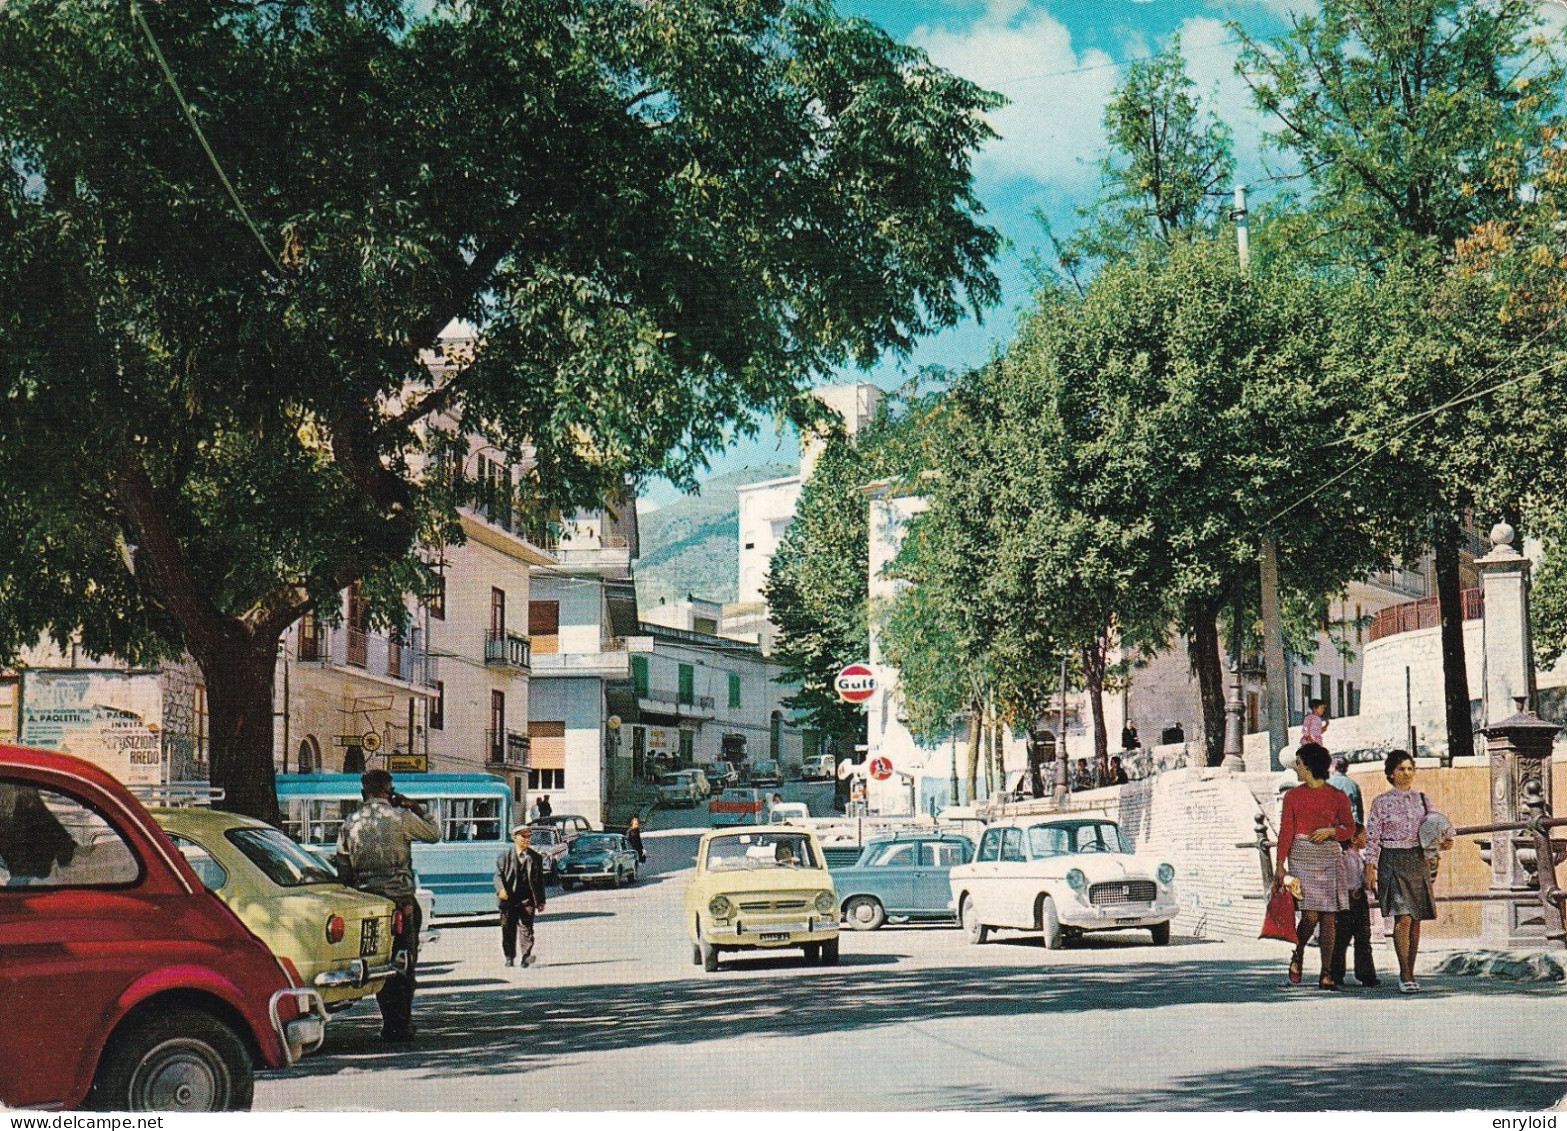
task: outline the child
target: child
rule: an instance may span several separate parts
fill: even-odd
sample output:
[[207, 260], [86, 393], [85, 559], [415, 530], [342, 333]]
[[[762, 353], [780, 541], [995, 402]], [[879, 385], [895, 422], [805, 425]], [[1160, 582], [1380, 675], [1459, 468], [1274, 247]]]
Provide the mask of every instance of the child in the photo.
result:
[[1323, 736], [1329, 722], [1326, 718], [1326, 702], [1319, 698], [1309, 700], [1308, 711], [1303, 720], [1303, 733], [1302, 742], [1323, 745]]
[[1371, 942], [1371, 928], [1368, 895], [1364, 886], [1364, 850], [1367, 844], [1366, 827], [1357, 823], [1351, 845], [1344, 851], [1341, 864], [1349, 890], [1349, 909], [1338, 915], [1332, 970], [1333, 980], [1341, 984], [1344, 980], [1348, 948], [1353, 939], [1355, 949], [1354, 969], [1356, 981], [1365, 986], [1378, 985]]

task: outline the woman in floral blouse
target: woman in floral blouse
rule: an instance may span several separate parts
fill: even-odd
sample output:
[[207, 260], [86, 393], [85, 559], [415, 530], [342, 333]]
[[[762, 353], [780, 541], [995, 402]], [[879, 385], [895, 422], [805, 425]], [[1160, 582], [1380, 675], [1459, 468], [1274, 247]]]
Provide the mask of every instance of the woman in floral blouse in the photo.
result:
[[1393, 750], [1385, 758], [1384, 773], [1393, 788], [1377, 796], [1370, 807], [1366, 822], [1367, 836], [1365, 883], [1368, 890], [1376, 890], [1382, 914], [1395, 918], [1394, 943], [1400, 969], [1400, 990], [1404, 993], [1419, 992], [1414, 971], [1419, 946], [1421, 921], [1435, 919], [1428, 865], [1419, 840], [1420, 824], [1432, 810], [1426, 795], [1411, 788], [1416, 771], [1414, 757], [1404, 750]]

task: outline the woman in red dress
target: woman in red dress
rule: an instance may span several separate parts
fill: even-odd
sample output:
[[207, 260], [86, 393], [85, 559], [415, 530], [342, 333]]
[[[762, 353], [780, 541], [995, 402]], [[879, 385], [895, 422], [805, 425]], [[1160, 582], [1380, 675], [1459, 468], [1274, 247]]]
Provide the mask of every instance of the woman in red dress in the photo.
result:
[[1354, 822], [1347, 795], [1326, 783], [1331, 769], [1331, 757], [1325, 748], [1309, 743], [1299, 747], [1294, 768], [1301, 783], [1284, 794], [1280, 821], [1278, 851], [1274, 882], [1275, 890], [1284, 883], [1286, 865], [1300, 885], [1298, 940], [1289, 968], [1289, 982], [1297, 985], [1301, 979], [1305, 947], [1316, 932], [1322, 961], [1318, 987], [1335, 991], [1339, 987], [1331, 972], [1336, 932], [1336, 912], [1348, 909], [1348, 889], [1341, 870], [1342, 846], [1353, 838]]

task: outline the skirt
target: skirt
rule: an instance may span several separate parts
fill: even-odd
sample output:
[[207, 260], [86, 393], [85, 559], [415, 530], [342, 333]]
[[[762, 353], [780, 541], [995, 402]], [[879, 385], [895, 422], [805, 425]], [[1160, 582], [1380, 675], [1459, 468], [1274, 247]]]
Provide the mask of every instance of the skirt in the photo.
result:
[[1382, 848], [1377, 869], [1377, 892], [1381, 913], [1386, 917], [1411, 916], [1418, 920], [1432, 920], [1436, 918], [1430, 884], [1429, 870], [1424, 852], [1419, 848]]
[[1342, 871], [1342, 849], [1338, 841], [1330, 840], [1322, 844], [1314, 844], [1307, 837], [1297, 836], [1292, 843], [1288, 856], [1289, 872], [1299, 880], [1301, 890], [1299, 906], [1302, 911], [1335, 912], [1349, 909], [1348, 885]]

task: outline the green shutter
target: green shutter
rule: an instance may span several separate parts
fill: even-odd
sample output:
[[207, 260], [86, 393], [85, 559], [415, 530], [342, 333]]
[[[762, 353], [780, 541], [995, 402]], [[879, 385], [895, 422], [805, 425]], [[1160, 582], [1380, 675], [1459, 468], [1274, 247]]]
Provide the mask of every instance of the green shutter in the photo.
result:
[[642, 655], [635, 655], [630, 658], [630, 663], [635, 695], [639, 698], [647, 698], [649, 693], [648, 658]]
[[694, 704], [694, 669], [692, 665], [681, 663], [679, 667], [679, 704]]
[[737, 709], [741, 707], [741, 677], [735, 673], [730, 673], [728, 677], [729, 700], [728, 707], [732, 709]]

